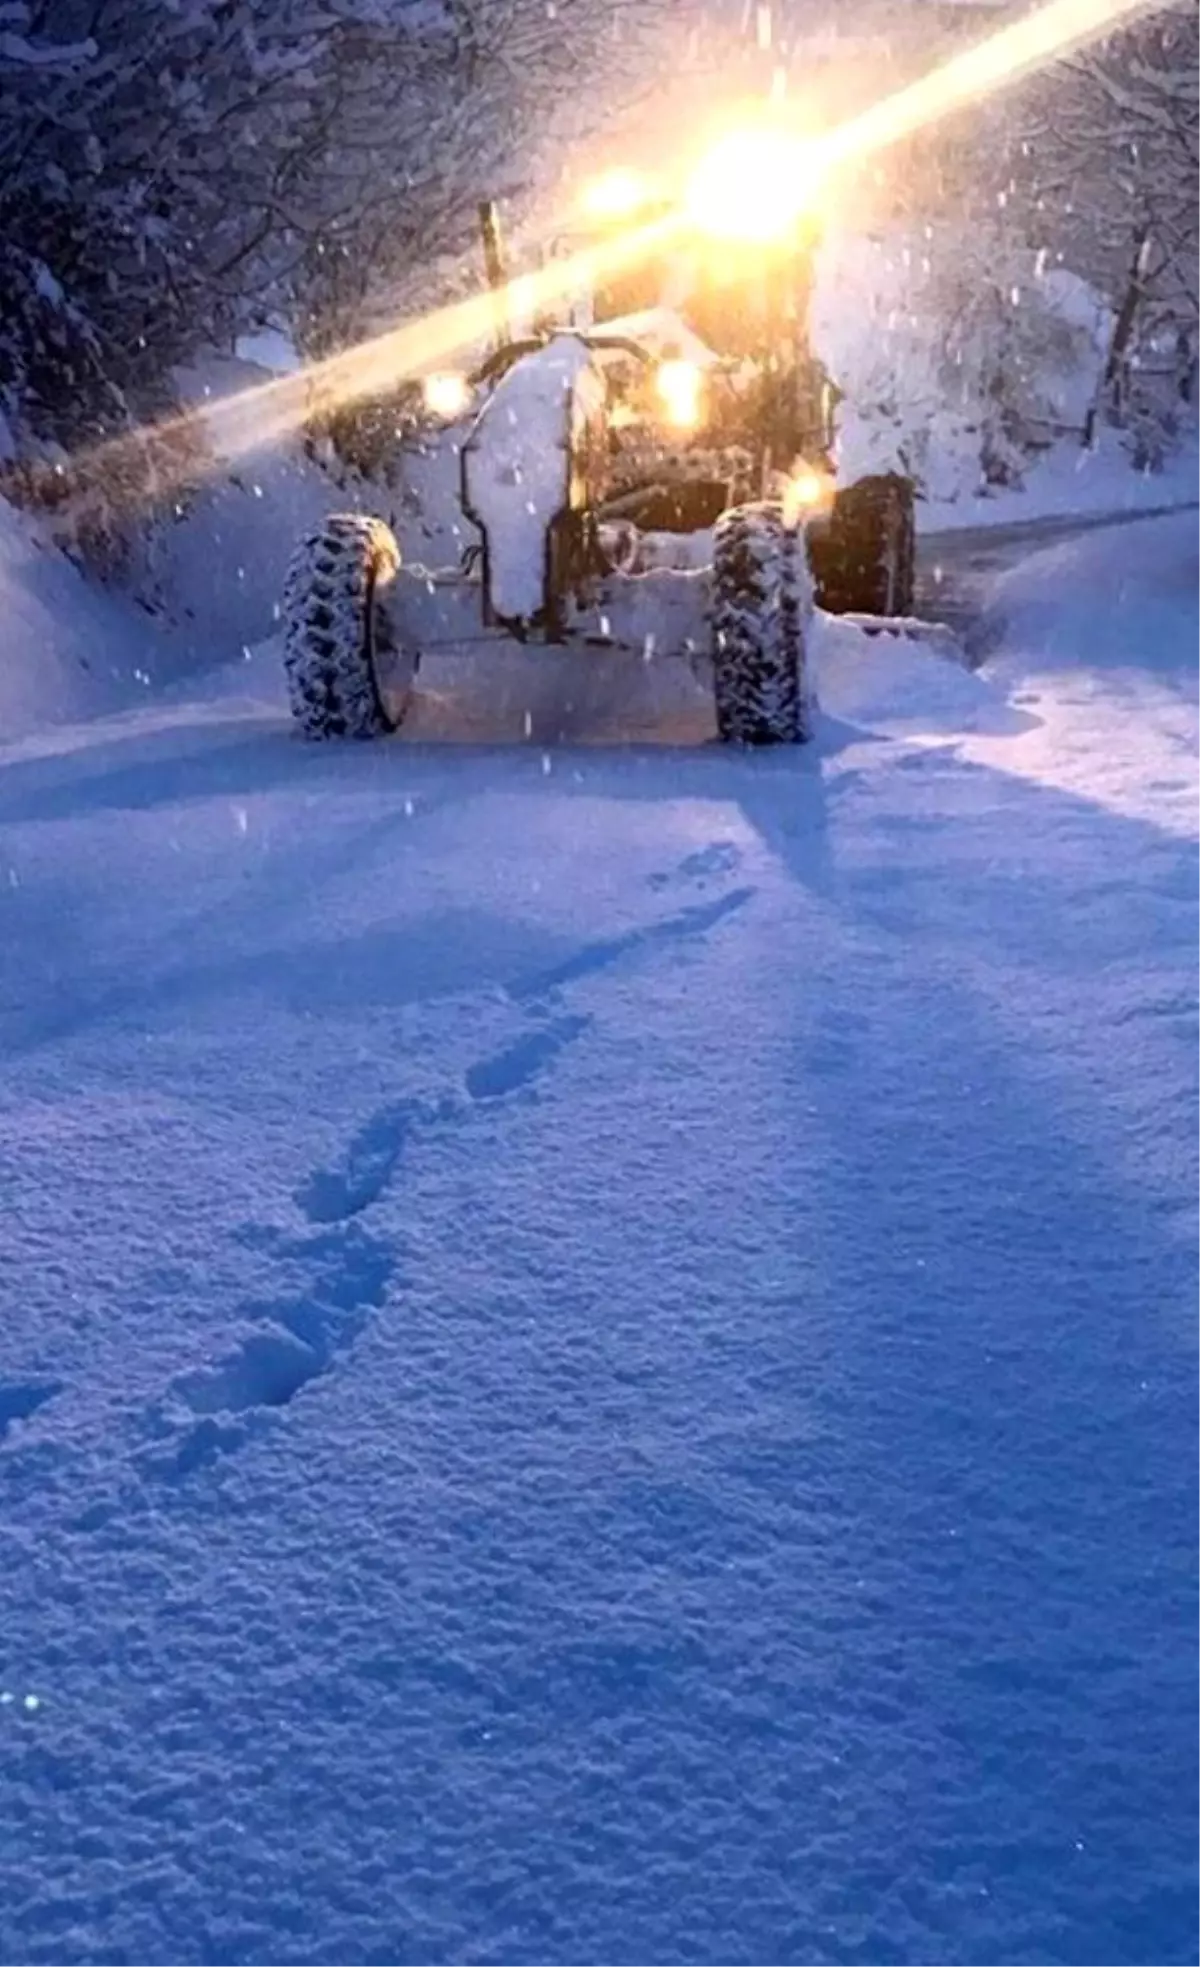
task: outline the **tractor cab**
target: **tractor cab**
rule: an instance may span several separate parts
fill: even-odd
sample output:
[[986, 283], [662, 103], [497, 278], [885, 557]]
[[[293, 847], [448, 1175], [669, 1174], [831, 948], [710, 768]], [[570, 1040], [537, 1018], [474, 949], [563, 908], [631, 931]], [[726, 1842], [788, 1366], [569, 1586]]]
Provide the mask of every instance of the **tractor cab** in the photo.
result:
[[[809, 330], [819, 219], [819, 145], [758, 104], [755, 116], [717, 139], [689, 170], [665, 180], [624, 167], [607, 171], [584, 188], [571, 221], [551, 243], [545, 259], [564, 263], [543, 291], [563, 295], [561, 317], [536, 323], [541, 340], [554, 328], [584, 336], [607, 385], [607, 466], [604, 492], [589, 508], [592, 518], [652, 533], [703, 534], [731, 507], [766, 498], [801, 514], [822, 605], [841, 611], [903, 613], [912, 603], [915, 487], [897, 472], [839, 483], [836, 465], [837, 388], [812, 349]], [[485, 256], [501, 326], [494, 379], [518, 356], [535, 352], [505, 328], [507, 286], [494, 206], [483, 207]]]

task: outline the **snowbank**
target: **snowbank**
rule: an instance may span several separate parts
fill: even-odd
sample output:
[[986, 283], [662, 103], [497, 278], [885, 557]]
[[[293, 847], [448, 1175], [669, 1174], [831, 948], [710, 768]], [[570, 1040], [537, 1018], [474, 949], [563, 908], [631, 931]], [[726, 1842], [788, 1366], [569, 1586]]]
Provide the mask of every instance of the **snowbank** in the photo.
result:
[[817, 743], [828, 742], [845, 726], [877, 736], [901, 739], [979, 732], [1010, 736], [1022, 721], [1013, 717], [1003, 692], [992, 677], [938, 652], [931, 644], [915, 638], [868, 634], [842, 618], [818, 616], [812, 658], [820, 709], [816, 734]]
[[1115, 431], [1103, 431], [1094, 450], [1086, 450], [1076, 441], [1063, 441], [1028, 470], [1023, 487], [949, 498], [927, 498], [919, 505], [918, 522], [922, 533], [1018, 523], [1046, 518], [1090, 517], [1152, 511], [1197, 503], [1200, 456], [1194, 431], [1161, 472], [1134, 471]]
[[31, 520], [0, 499], [0, 736], [11, 739], [46, 723], [87, 717], [124, 707], [179, 672], [180, 652], [167, 633], [134, 603], [90, 583]]
[[[156, 684], [189, 681], [242, 662], [245, 653], [273, 633], [286, 567], [297, 540], [332, 510], [369, 509], [393, 524], [407, 560], [437, 565], [453, 563], [462, 551], [464, 525], [457, 507], [457, 432], [450, 431], [427, 455], [415, 454], [406, 462], [404, 495], [397, 500], [375, 486], [340, 483], [305, 455], [297, 437], [243, 460], [219, 459], [211, 481], [193, 494], [162, 538], [155, 555], [156, 585], [165, 602], [152, 612], [125, 591], [105, 587], [81, 573], [37, 522], [0, 500], [0, 743], [52, 724], [67, 723], [126, 708]], [[185, 401], [195, 405], [269, 379], [263, 362], [216, 357], [179, 377]]]
[[[459, 430], [447, 429], [425, 456], [415, 452], [405, 459], [401, 494], [345, 476], [340, 482], [305, 454], [299, 433], [244, 458], [224, 460], [219, 475], [193, 498], [167, 539], [161, 560], [161, 581], [198, 667], [234, 659], [272, 632], [287, 565], [297, 541], [333, 510], [367, 511], [387, 521], [396, 533], [405, 561], [436, 565], [452, 564], [462, 551], [463, 527], [457, 504]], [[198, 406], [265, 383], [286, 359], [286, 350], [272, 355], [271, 346], [255, 344], [259, 360], [215, 358], [179, 376], [185, 400]]]
[[1112, 534], [1095, 532], [1041, 549], [996, 577], [985, 605], [985, 621], [1023, 658], [1034, 652], [1043, 661], [1130, 665], [1134, 662], [1157, 673], [1194, 677], [1196, 654], [1194, 623], [1200, 570], [1200, 545], [1195, 514], [1188, 512], [1122, 530], [1117, 548]]
[[[1112, 314], [1104, 298], [1068, 268], [1046, 264], [1046, 254], [983, 238], [974, 241], [931, 227], [869, 236], [831, 231], [817, 254], [811, 312], [813, 346], [842, 393], [837, 414], [837, 463], [843, 481], [894, 468], [912, 472], [921, 487], [926, 525], [969, 525], [1062, 512], [1123, 510], [1170, 504], [1196, 493], [1197, 451], [1194, 417], [1180, 450], [1159, 474], [1137, 473], [1116, 432], [1104, 431], [1094, 453], [1081, 450], [1081, 434], [1098, 388], [1112, 333]], [[982, 491], [987, 459], [991, 476], [1013, 475], [1013, 488]]]
[[1161, 831], [1190, 840], [1200, 831], [1197, 761], [1200, 552], [1195, 514], [1183, 513], [1108, 533], [1097, 532], [1038, 551], [995, 579], [983, 605], [982, 640], [997, 651], [984, 674], [1030, 724], [1019, 746], [999, 747], [983, 736], [968, 749], [978, 761], [1087, 798], [1126, 818], [1146, 820]]

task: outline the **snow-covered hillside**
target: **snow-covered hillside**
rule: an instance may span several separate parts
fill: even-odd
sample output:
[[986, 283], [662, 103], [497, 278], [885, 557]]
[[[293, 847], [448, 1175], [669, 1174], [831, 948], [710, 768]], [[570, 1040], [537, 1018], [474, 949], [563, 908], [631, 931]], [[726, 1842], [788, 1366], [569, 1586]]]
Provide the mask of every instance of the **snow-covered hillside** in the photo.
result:
[[[258, 658], [109, 718], [46, 731], [0, 754], [0, 1303], [0, 1418], [5, 1578], [0, 1661], [0, 1955], [6, 1962], [633, 1961], [1183, 1962], [1195, 1958], [1195, 525], [1188, 517], [1101, 534], [1017, 566], [991, 596], [993, 657], [977, 676], [840, 631], [824, 644], [820, 736], [801, 752], [735, 756], [709, 745], [503, 746], [503, 706], [437, 714], [472, 743], [303, 747], [285, 726], [274, 667]], [[79, 596], [45, 595], [59, 635]], [[704, 737], [689, 698], [673, 735]]]
[[9, 739], [44, 725], [124, 707], [144, 696], [151, 687], [192, 667], [188, 652], [171, 634], [124, 595], [107, 593], [88, 582], [51, 543], [45, 531], [0, 500], [0, 734]]

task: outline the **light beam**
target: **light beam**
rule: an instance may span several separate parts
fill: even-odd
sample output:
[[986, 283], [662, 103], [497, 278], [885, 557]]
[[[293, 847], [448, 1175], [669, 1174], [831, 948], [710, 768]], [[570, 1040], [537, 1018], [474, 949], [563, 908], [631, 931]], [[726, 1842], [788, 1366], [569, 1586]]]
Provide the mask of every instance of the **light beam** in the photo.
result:
[[[497, 296], [490, 290], [440, 309], [286, 375], [196, 407], [141, 431], [124, 434], [76, 456], [75, 465], [98, 477], [119, 469], [150, 435], [168, 444], [189, 430], [204, 430], [216, 457], [222, 460], [244, 457], [285, 437], [317, 412], [343, 408], [429, 374], [452, 356], [489, 339], [495, 330]], [[512, 280], [503, 298], [531, 311], [545, 307], [572, 291], [600, 283], [628, 265], [655, 252], [681, 221], [673, 214]], [[168, 466], [156, 476], [160, 493], [173, 488]], [[185, 483], [195, 471], [182, 467], [175, 483]]]
[[951, 58], [924, 77], [814, 140], [822, 169], [876, 151], [997, 92], [1047, 64], [1109, 33], [1124, 20], [1162, 5], [1162, 0], [1050, 0], [1050, 4], [996, 31], [980, 43]]
[[[490, 338], [496, 320], [496, 296], [489, 291], [438, 310], [283, 377], [195, 409], [141, 433], [116, 438], [77, 458], [78, 467], [98, 475], [136, 454], [148, 433], [168, 441], [190, 429], [205, 428], [218, 457], [242, 457], [291, 433], [320, 408], [345, 407], [442, 367], [450, 356]], [[1049, 4], [1002, 28], [917, 81], [835, 128], [797, 146], [811, 176], [821, 176], [834, 166], [875, 152], [996, 92], [1055, 59], [1105, 35], [1127, 19], [1162, 5], [1164, 0], [1049, 0]], [[505, 298], [538, 309], [652, 256], [689, 223], [684, 208], [511, 281]], [[195, 477], [194, 466], [179, 468], [176, 485]], [[157, 481], [159, 492], [171, 489], [169, 466]]]

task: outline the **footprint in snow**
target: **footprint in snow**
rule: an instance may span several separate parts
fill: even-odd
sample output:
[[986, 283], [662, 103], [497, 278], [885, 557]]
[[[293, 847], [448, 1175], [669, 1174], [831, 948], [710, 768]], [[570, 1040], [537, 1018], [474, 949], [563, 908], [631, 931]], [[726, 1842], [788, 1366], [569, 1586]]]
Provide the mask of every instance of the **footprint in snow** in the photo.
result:
[[691, 904], [652, 923], [583, 945], [569, 957], [543, 971], [533, 973], [506, 987], [510, 1000], [520, 1004], [533, 1004], [570, 984], [602, 973], [625, 960], [700, 939], [726, 917], [736, 914], [754, 898], [757, 890], [745, 885], [707, 902]]
[[314, 1171], [296, 1197], [298, 1206], [311, 1224], [335, 1224], [348, 1222], [379, 1199], [391, 1182], [416, 1130], [453, 1118], [453, 1104], [446, 1101], [435, 1104], [417, 1099], [406, 1099], [381, 1108], [370, 1116], [350, 1141], [340, 1169]]
[[[463, 1084], [466, 1097], [446, 1096], [440, 1100], [404, 1099], [377, 1109], [354, 1134], [339, 1167], [314, 1170], [295, 1198], [306, 1220], [324, 1233], [295, 1239], [247, 1223], [238, 1240], [283, 1258], [308, 1260], [318, 1268], [308, 1291], [242, 1308], [256, 1323], [234, 1352], [214, 1366], [180, 1376], [153, 1418], [155, 1471], [178, 1481], [240, 1446], [250, 1432], [247, 1418], [286, 1406], [355, 1340], [372, 1308], [382, 1304], [397, 1261], [392, 1247], [363, 1229], [355, 1219], [386, 1194], [415, 1138], [462, 1124], [473, 1109], [526, 1093], [593, 1024], [591, 1015], [541, 1016], [534, 1003], [566, 984], [602, 972], [624, 958], [698, 938], [754, 898], [749, 887], [683, 909], [646, 926], [583, 946], [562, 963], [509, 989], [510, 1000], [525, 1005], [533, 1027], [467, 1068]], [[672, 878], [698, 879], [733, 868], [740, 858], [732, 843], [718, 842], [688, 858]], [[181, 1436], [169, 1413], [171, 1399], [194, 1417]]]
[[[151, 1420], [157, 1438], [148, 1463], [155, 1473], [178, 1480], [241, 1445], [250, 1432], [243, 1417], [287, 1406], [310, 1383], [328, 1371], [358, 1337], [372, 1312], [383, 1305], [398, 1264], [394, 1249], [353, 1222], [336, 1231], [301, 1240], [278, 1240], [278, 1254], [307, 1258], [316, 1269], [307, 1289], [289, 1296], [245, 1304], [242, 1313], [256, 1323], [233, 1352], [213, 1366], [180, 1375]], [[195, 1419], [180, 1435], [171, 1406], [186, 1408]]]
[[4, 1441], [12, 1427], [26, 1420], [64, 1389], [61, 1381], [0, 1383], [0, 1442]]
[[674, 868], [657, 872], [649, 876], [647, 885], [656, 891], [689, 882], [699, 882], [735, 871], [741, 863], [741, 853], [732, 841], [722, 840], [713, 842], [689, 854]]
[[530, 1088], [565, 1049], [588, 1029], [592, 1022], [590, 1016], [566, 1016], [555, 1020], [518, 1039], [508, 1047], [470, 1067], [465, 1076], [466, 1091], [473, 1102], [487, 1102], [501, 1099]]

